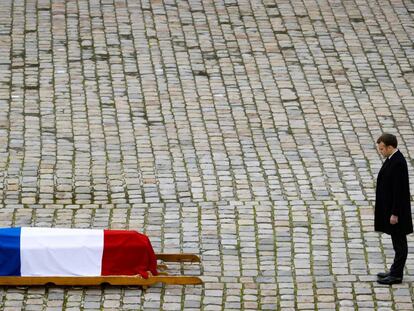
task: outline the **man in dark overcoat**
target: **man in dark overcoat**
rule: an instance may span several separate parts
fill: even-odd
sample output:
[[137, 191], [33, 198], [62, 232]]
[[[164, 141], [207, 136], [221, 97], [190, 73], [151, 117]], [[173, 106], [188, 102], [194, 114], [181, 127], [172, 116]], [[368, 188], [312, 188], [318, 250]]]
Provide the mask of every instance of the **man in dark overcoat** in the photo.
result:
[[391, 235], [392, 242], [395, 253], [394, 261], [389, 271], [390, 272], [378, 273], [378, 283], [390, 285], [397, 284], [402, 282], [404, 269], [408, 253], [407, 234], [413, 233], [413, 226], [411, 212], [410, 198], [409, 179], [407, 163], [403, 155], [397, 148], [398, 143], [396, 137], [391, 134], [385, 133], [378, 138], [377, 143], [378, 150], [382, 156], [386, 159], [381, 168], [377, 177], [375, 211], [375, 231], [382, 232]]

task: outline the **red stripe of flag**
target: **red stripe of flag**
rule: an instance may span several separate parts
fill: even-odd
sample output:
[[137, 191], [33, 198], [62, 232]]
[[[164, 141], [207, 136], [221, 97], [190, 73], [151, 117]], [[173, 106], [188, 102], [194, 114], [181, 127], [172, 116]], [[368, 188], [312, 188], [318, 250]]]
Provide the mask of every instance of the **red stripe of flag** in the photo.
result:
[[158, 274], [156, 269], [157, 265], [156, 257], [148, 237], [135, 231], [129, 230], [104, 230], [104, 248], [102, 262], [102, 276], [113, 275], [136, 275], [138, 274], [145, 278], [148, 278], [148, 270], [154, 275]]

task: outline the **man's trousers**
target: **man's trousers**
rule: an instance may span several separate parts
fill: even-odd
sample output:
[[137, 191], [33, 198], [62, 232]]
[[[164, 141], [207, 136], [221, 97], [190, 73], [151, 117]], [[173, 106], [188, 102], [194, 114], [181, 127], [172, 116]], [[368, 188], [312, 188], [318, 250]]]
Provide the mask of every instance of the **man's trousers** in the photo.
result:
[[403, 278], [404, 268], [408, 254], [408, 249], [407, 238], [405, 234], [404, 233], [396, 232], [397, 233], [392, 233], [391, 236], [393, 247], [395, 254], [394, 261], [392, 265], [390, 270], [390, 274], [395, 277]]

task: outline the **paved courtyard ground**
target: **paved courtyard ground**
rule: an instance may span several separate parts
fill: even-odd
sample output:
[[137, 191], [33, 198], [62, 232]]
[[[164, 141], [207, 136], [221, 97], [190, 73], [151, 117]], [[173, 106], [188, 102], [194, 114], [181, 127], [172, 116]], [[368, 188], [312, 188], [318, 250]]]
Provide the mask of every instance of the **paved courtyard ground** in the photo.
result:
[[202, 265], [172, 266], [173, 273], [202, 274], [204, 286], [154, 286], [145, 291], [132, 287], [70, 287], [0, 288], [0, 309], [9, 310], [414, 310], [414, 237], [409, 237], [410, 252], [403, 284], [390, 287], [376, 284], [376, 273], [391, 265], [393, 253], [389, 237], [373, 232], [373, 211], [376, 176], [383, 162], [375, 148], [375, 140], [384, 130], [396, 134], [409, 166], [414, 191], [414, 2], [407, 0], [145, 0], [0, 0], [0, 227], [31, 226], [91, 228], [131, 228], [147, 233], [157, 252], [192, 252], [202, 256]]

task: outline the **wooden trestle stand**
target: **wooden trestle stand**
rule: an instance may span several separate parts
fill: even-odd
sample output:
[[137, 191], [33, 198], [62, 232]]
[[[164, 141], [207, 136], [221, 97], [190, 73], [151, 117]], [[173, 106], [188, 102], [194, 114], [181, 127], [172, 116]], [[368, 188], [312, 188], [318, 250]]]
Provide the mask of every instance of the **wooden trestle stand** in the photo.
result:
[[[199, 285], [203, 283], [199, 277], [195, 276], [170, 275], [166, 272], [167, 266], [164, 264], [160, 264], [156, 267], [162, 271], [156, 276], [150, 276], [146, 279], [145, 279], [139, 275], [133, 276], [113, 275], [115, 276], [78, 276], [59, 277], [47, 276], [48, 277], [40, 276], [0, 276], [0, 286], [39, 286], [46, 285], [69, 286], [97, 286], [105, 284], [123, 286], [141, 286], [145, 288], [158, 283], [177, 285]], [[156, 254], [156, 259], [165, 262], [196, 263], [200, 263], [200, 259], [196, 254]]]

